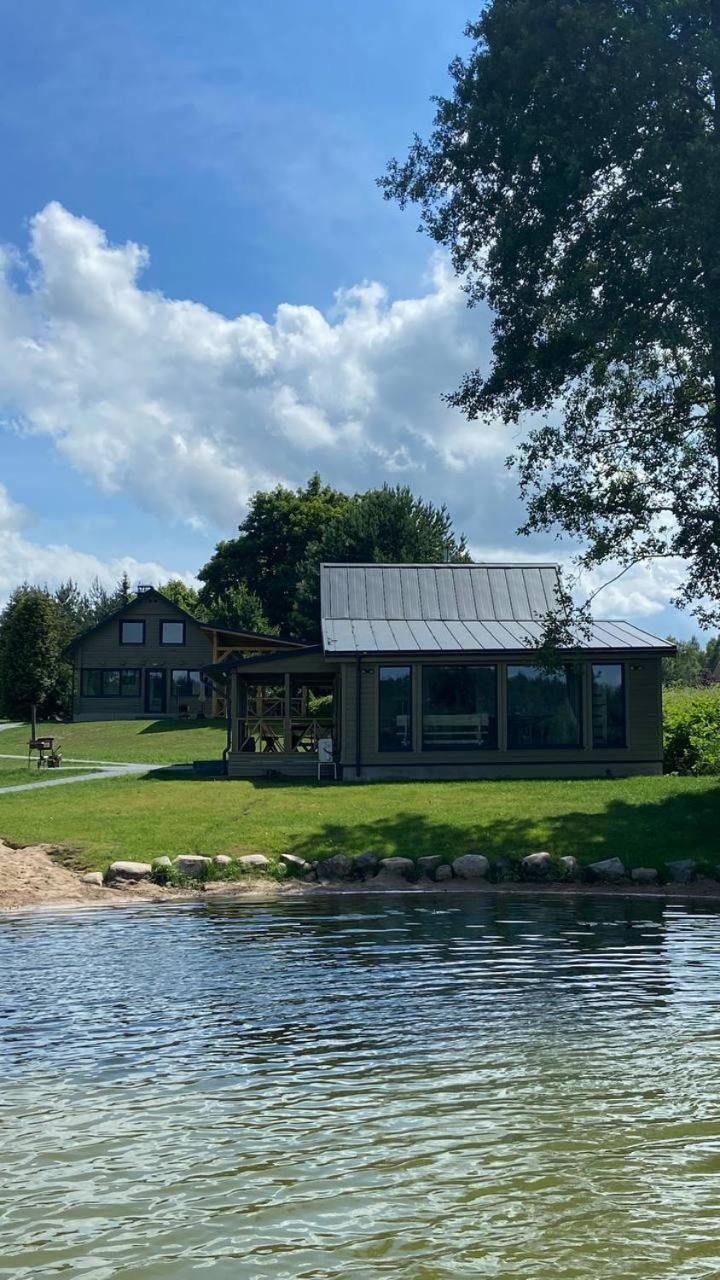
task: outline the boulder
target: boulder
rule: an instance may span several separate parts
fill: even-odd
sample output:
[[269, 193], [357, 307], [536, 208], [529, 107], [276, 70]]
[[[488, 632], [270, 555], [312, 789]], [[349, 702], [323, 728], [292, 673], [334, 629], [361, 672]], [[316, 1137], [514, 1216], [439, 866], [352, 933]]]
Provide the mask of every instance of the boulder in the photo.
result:
[[265, 855], [259, 854], [248, 854], [239, 856], [237, 860], [240, 867], [247, 870], [260, 872], [268, 869], [271, 865], [269, 860]]
[[578, 861], [574, 856], [568, 855], [560, 858], [558, 862], [560, 878], [567, 881], [573, 881], [579, 879], [580, 873], [580, 869]]
[[552, 859], [549, 852], [543, 851], [529, 854], [522, 859], [520, 865], [520, 874], [522, 879], [534, 881], [546, 880], [550, 877], [553, 867]]
[[102, 886], [104, 882], [102, 873], [98, 872], [91, 872], [81, 875], [81, 882], [88, 885]]
[[697, 867], [696, 862], [692, 859], [681, 859], [666, 863], [665, 870], [667, 880], [672, 883], [689, 883], [696, 878]]
[[213, 860], [216, 866], [223, 868], [230, 866], [233, 860], [229, 855], [216, 855]]
[[412, 859], [397, 856], [381, 859], [378, 874], [380, 878], [397, 879], [399, 878], [410, 882], [416, 878], [416, 866]]
[[488, 859], [482, 854], [466, 854], [455, 859], [452, 864], [453, 871], [456, 876], [465, 880], [475, 880], [487, 878], [490, 865]]
[[434, 876], [434, 880], [437, 882], [443, 882], [451, 880], [453, 877], [452, 867], [446, 863], [442, 863], [435, 869]]
[[212, 865], [213, 860], [209, 857], [198, 855], [181, 855], [176, 858], [173, 865], [175, 870], [180, 874], [189, 878], [202, 879], [207, 871]]
[[427, 855], [417, 859], [417, 867], [420, 874], [432, 878], [438, 867], [442, 864], [443, 860], [442, 855]]
[[319, 880], [346, 880], [351, 878], [353, 871], [353, 862], [347, 855], [340, 853], [323, 859], [316, 863], [316, 869]]
[[379, 864], [380, 858], [379, 854], [371, 850], [367, 850], [362, 852], [353, 859], [353, 870], [358, 874], [364, 877], [375, 873]]
[[657, 869], [648, 867], [638, 867], [631, 870], [631, 879], [634, 883], [642, 885], [653, 884], [657, 882], [659, 878], [659, 874]]
[[147, 863], [132, 861], [116, 861], [111, 864], [107, 873], [107, 882], [112, 883], [121, 880], [139, 881], [150, 877], [153, 867]]
[[153, 861], [153, 869], [162, 867], [169, 868], [172, 866], [172, 862], [169, 856], [163, 855]]
[[614, 857], [590, 864], [587, 869], [590, 879], [605, 882], [614, 882], [626, 877], [626, 869], [620, 858]]
[[310, 869], [310, 864], [300, 856], [289, 853], [281, 853], [279, 856], [279, 862], [287, 867], [288, 871], [294, 874], [302, 874]]

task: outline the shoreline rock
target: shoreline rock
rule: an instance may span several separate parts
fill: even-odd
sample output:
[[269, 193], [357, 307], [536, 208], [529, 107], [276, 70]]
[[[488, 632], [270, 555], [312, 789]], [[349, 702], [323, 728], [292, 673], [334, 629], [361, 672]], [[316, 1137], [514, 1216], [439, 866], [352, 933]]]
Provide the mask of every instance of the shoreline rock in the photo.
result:
[[590, 864], [587, 869], [590, 880], [605, 882], [616, 882], [626, 878], [626, 869], [621, 860], [617, 857], [613, 857]]
[[490, 862], [484, 855], [471, 853], [456, 858], [452, 864], [452, 871], [459, 879], [470, 880], [486, 879], [490, 869]]
[[107, 876], [107, 883], [112, 884], [120, 880], [128, 880], [136, 882], [145, 879], [149, 879], [152, 873], [152, 864], [135, 861], [124, 861], [120, 860], [112, 863], [108, 869]]

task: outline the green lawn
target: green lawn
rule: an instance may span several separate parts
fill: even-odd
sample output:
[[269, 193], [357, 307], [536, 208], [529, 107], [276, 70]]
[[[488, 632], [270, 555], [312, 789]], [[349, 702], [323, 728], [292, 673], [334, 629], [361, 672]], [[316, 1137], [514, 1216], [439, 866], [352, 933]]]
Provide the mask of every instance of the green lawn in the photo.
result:
[[27, 761], [0, 758], [0, 788], [10, 786], [33, 783], [71, 774], [86, 772], [84, 767], [64, 768], [60, 771], [43, 769], [38, 770], [34, 761], [28, 769]]
[[355, 853], [371, 848], [385, 854], [419, 855], [436, 852], [451, 857], [470, 851], [515, 857], [543, 848], [557, 855], [574, 854], [583, 863], [617, 854], [628, 866], [661, 865], [670, 858], [693, 857], [709, 865], [720, 862], [720, 779], [670, 777], [590, 780], [390, 783], [325, 785], [307, 782], [196, 780], [151, 773], [145, 776], [103, 781], [0, 797], [0, 834], [18, 842], [49, 841], [73, 846], [86, 866], [102, 868], [115, 857], [151, 859], [162, 854], [260, 851], [272, 856], [288, 850], [310, 858], [336, 851]]
[[[222, 720], [192, 721], [162, 720], [131, 720], [127, 721], [93, 722], [70, 724], [46, 723], [38, 724], [38, 734], [52, 734], [57, 738], [63, 758], [73, 757], [81, 759], [155, 764], [186, 763], [198, 759], [215, 759], [221, 756], [226, 740], [226, 722]], [[29, 725], [16, 729], [7, 729], [0, 732], [0, 752], [22, 754], [27, 752]]]

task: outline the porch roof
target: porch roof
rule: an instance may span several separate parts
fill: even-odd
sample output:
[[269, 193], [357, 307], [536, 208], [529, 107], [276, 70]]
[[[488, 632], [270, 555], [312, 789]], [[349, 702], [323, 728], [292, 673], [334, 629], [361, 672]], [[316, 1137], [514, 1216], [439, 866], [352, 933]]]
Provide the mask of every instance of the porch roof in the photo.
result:
[[322, 644], [299, 646], [278, 652], [259, 654], [248, 657], [240, 657], [236, 654], [231, 654], [225, 659], [218, 663], [208, 665], [202, 669], [202, 674], [214, 679], [225, 679], [235, 671], [271, 664], [280, 664], [299, 658], [316, 654], [322, 657], [323, 653]]

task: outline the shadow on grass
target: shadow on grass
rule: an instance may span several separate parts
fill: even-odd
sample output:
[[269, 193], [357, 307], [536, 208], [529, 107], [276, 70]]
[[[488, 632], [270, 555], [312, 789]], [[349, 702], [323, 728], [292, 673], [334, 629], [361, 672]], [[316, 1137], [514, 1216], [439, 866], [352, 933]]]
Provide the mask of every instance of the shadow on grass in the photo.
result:
[[207, 719], [166, 719], [154, 721], [143, 728], [138, 736], [157, 734], [187, 730], [201, 731], [205, 729], [211, 729], [215, 731], [219, 728], [225, 729], [227, 721], [223, 718], [209, 718]]
[[[715, 869], [720, 863], [718, 832], [720, 825], [720, 781], [703, 791], [689, 790], [649, 801], [609, 798], [601, 811], [563, 810], [564, 798], [558, 795], [557, 812], [553, 812], [550, 797], [534, 809], [538, 797], [527, 792], [528, 783], [483, 782], [455, 820], [442, 816], [442, 794], [434, 787], [432, 817], [425, 810], [421, 796], [412, 810], [402, 810], [404, 785], [417, 787], [417, 783], [396, 783], [399, 810], [393, 815], [362, 820], [341, 816], [348, 788], [301, 779], [251, 779], [254, 790], [271, 793], [302, 790], [324, 798], [330, 811], [337, 795], [337, 820], [320, 821], [289, 838], [283, 849], [310, 860], [335, 852], [354, 854], [371, 849], [381, 854], [415, 857], [438, 853], [450, 859], [466, 852], [480, 851], [490, 857], [518, 858], [543, 848], [557, 856], [574, 855], [583, 864], [609, 857], [619, 856], [629, 868], [640, 866], [662, 867], [669, 859], [694, 858], [703, 869]], [[168, 769], [146, 775], [146, 780], [157, 782], [188, 780], [222, 784], [231, 789], [236, 781], [202, 776], [189, 771]], [[497, 815], [494, 788], [517, 787], [517, 802], [511, 806], [512, 816]], [[373, 814], [373, 784], [366, 784], [364, 813]], [[269, 804], [267, 818], [268, 830], [276, 819]], [[608, 793], [618, 784], [608, 779]], [[445, 783], [449, 789], [461, 784]]]
[[633, 804], [613, 799], [601, 813], [573, 812], [546, 815], [518, 814], [509, 818], [489, 816], [459, 825], [427, 818], [423, 813], [404, 813], [360, 823], [325, 823], [316, 831], [292, 842], [287, 851], [312, 860], [320, 853], [341, 851], [353, 854], [372, 849], [381, 854], [415, 857], [437, 853], [449, 858], [475, 851], [490, 857], [519, 858], [542, 847], [557, 856], [574, 855], [583, 864], [617, 855], [630, 868], [637, 866], [661, 866], [671, 859], [692, 857], [708, 872], [718, 866], [718, 821], [720, 817], [720, 788], [713, 793], [676, 795], [658, 802]]

